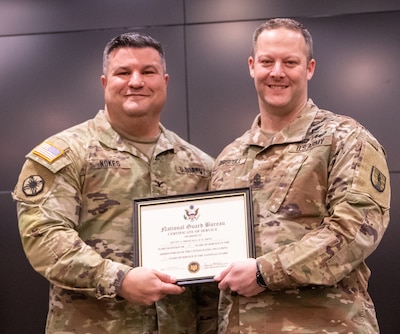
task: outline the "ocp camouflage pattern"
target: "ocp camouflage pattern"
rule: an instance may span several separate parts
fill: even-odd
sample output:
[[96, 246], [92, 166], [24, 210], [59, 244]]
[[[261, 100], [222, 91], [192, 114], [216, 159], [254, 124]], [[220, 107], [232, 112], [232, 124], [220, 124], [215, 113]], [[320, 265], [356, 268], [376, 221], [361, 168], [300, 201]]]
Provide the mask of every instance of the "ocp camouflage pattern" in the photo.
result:
[[216, 160], [211, 182], [211, 190], [251, 186], [253, 198], [256, 252], [264, 279], [270, 290], [250, 298], [231, 296], [227, 290], [221, 294], [220, 307], [220, 333], [243, 333], [250, 334], [273, 333], [350, 333], [354, 334], [379, 333], [374, 305], [367, 290], [370, 271], [365, 262], [366, 258], [375, 250], [381, 240], [389, 221], [390, 189], [389, 174], [384, 151], [376, 139], [362, 126], [353, 119], [320, 109], [309, 100], [301, 115], [283, 130], [269, 137], [260, 131], [258, 115], [249, 131], [226, 147]]
[[[214, 159], [160, 125], [162, 131], [151, 160], [115, 132], [106, 119], [104, 112], [100, 111], [95, 118], [66, 130], [46, 140], [46, 145], [40, 145], [28, 154], [13, 195], [17, 205], [20, 233], [25, 252], [34, 269], [50, 281], [50, 299], [46, 333], [89, 333], [93, 334], [110, 333], [216, 333], [218, 290], [215, 284], [188, 287], [184, 293], [169, 303], [167, 298], [157, 307], [162, 316], [158, 316], [156, 306], [140, 306], [131, 304], [116, 295], [124, 275], [133, 267], [133, 234], [132, 221], [133, 199], [138, 198], [179, 194], [203, 191], [207, 190]], [[196, 304], [198, 294], [210, 296], [201, 304]], [[174, 319], [173, 329], [167, 326], [172, 326], [166, 315]], [[187, 328], [187, 320], [192, 320], [191, 327]], [[197, 326], [203, 331], [196, 331]]]

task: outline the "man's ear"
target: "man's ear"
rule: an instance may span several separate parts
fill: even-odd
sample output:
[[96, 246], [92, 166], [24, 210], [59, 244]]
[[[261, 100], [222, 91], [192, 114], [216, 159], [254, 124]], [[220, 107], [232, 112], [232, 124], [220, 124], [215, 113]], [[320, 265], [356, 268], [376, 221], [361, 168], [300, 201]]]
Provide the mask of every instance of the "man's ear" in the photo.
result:
[[107, 79], [105, 75], [101, 75], [101, 83], [103, 87], [104, 88], [105, 88], [107, 83]]
[[254, 77], [254, 60], [252, 56], [251, 55], [248, 59], [248, 63], [250, 75], [253, 79]]
[[307, 78], [308, 80], [312, 80], [310, 79], [312, 78], [315, 71], [316, 63], [315, 59], [311, 59], [308, 64], [307, 67], [307, 73], [308, 71]]

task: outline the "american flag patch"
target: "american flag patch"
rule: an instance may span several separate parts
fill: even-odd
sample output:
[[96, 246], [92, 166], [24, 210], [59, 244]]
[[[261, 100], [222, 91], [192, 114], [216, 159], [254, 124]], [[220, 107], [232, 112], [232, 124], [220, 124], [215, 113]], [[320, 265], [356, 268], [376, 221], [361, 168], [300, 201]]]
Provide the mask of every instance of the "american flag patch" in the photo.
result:
[[43, 142], [35, 148], [32, 152], [37, 155], [43, 158], [47, 161], [51, 163], [52, 162], [62, 155], [64, 152], [63, 150], [59, 149], [52, 144], [48, 142]]

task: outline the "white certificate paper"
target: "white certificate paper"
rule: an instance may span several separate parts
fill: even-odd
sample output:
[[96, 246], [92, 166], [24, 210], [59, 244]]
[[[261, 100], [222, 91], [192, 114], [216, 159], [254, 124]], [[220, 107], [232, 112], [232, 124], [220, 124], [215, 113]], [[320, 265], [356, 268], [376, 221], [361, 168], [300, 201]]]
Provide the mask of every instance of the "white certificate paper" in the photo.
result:
[[254, 238], [252, 216], [251, 190], [247, 188], [224, 190], [184, 195], [134, 200], [135, 263], [136, 266], [142, 266], [155, 269], [168, 274], [177, 278], [180, 285], [213, 281], [213, 277], [234, 261], [241, 260], [254, 256]]

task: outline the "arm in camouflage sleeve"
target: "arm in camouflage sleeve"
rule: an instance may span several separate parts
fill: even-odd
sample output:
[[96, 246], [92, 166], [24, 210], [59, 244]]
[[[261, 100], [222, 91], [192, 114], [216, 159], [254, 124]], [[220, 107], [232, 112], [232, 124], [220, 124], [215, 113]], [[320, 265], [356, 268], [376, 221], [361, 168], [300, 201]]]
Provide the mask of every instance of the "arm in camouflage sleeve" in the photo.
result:
[[328, 186], [325, 206], [326, 204], [328, 214], [320, 225], [306, 234], [299, 240], [280, 247], [269, 253], [258, 258], [264, 279], [270, 289], [277, 290], [309, 285], [334, 285], [360, 265], [377, 247], [388, 225], [389, 219], [390, 193], [389, 173], [384, 153], [379, 144], [365, 131], [356, 130], [348, 137], [337, 140], [328, 171]]
[[20, 232], [22, 243], [27, 256], [33, 268], [54, 284], [61, 287], [84, 293], [97, 298], [110, 297], [115, 297], [122, 280], [127, 272], [131, 270], [129, 266], [102, 258], [98, 253], [81, 240], [76, 229], [78, 225], [80, 194], [75, 180], [79, 180], [79, 175], [75, 175], [71, 168], [66, 167], [58, 173], [54, 173], [38, 163], [28, 159], [23, 168], [13, 195], [17, 203], [17, 208]]

